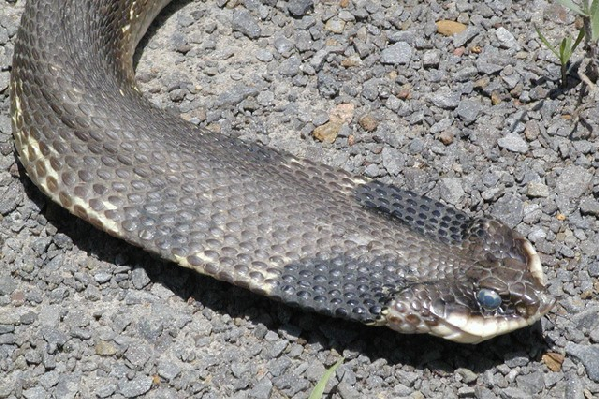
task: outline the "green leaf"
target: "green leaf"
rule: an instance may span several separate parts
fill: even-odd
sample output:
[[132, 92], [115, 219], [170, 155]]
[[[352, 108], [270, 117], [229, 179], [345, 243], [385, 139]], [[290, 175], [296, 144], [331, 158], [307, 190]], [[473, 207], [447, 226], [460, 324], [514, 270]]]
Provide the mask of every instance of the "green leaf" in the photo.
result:
[[580, 29], [577, 37], [571, 49], [571, 53], [573, 53], [576, 48], [581, 42], [585, 35], [584, 29]]
[[584, 16], [585, 14], [581, 8], [572, 1], [570, 0], [557, 0], [558, 4], [559, 3], [566, 8], [570, 9], [570, 10], [579, 15], [580, 15]]
[[557, 58], [561, 60], [560, 55], [555, 47], [549, 43], [547, 39], [545, 38], [541, 32], [538, 27], [535, 26], [535, 29], [539, 37], [542, 42], [548, 49], [552, 51]]
[[335, 364], [324, 373], [322, 377], [318, 383], [314, 388], [310, 394], [309, 399], [321, 399], [322, 397], [327, 383], [332, 376], [340, 365], [342, 364], [345, 359], [342, 356]]
[[591, 40], [592, 42], [596, 42], [599, 38], [599, 0], [593, 0], [590, 11], [591, 25]]
[[567, 63], [571, 56], [571, 51], [570, 53], [571, 45], [570, 47], [571, 42], [571, 38], [570, 37], [566, 37], [562, 39], [562, 40], [559, 51], [560, 51], [560, 61], [562, 65], [568, 64]]

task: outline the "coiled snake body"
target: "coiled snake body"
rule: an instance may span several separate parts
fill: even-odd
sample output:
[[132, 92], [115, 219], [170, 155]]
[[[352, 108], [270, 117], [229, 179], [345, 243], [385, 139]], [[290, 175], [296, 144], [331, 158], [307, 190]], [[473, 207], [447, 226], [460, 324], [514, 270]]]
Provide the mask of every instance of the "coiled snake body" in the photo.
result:
[[183, 266], [302, 308], [373, 325], [386, 325], [402, 333], [428, 333], [461, 342], [477, 342], [534, 323], [555, 303], [545, 292], [539, 257], [526, 239], [494, 219], [471, 219], [462, 212], [421, 196], [257, 145], [208, 132], [149, 105], [135, 87], [131, 55], [150, 22], [170, 0], [28, 0], [17, 37], [11, 82], [12, 116], [17, 154], [33, 182], [52, 200], [103, 230]]

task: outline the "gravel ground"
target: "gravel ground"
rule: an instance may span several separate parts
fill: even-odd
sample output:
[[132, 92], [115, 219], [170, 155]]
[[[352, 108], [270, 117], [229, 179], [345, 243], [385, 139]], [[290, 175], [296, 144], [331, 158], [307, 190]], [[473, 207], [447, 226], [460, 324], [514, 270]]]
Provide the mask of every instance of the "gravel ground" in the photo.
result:
[[[324, 372], [342, 356], [346, 359], [326, 388], [330, 398], [599, 398], [599, 110], [589, 95], [581, 98], [588, 103], [580, 108], [581, 85], [574, 77], [566, 90], [559, 90], [559, 68], [552, 54], [541, 46], [532, 25], [536, 22], [553, 41], [573, 29], [574, 17], [548, 1], [458, 0], [453, 2], [330, 0], [259, 0], [175, 1], [157, 20], [139, 55], [138, 78], [151, 101], [211, 130], [234, 134], [422, 193], [477, 214], [493, 214], [527, 236], [541, 253], [551, 293], [559, 298], [557, 307], [536, 326], [474, 346], [456, 344], [425, 336], [403, 336], [386, 329], [369, 328], [296, 310], [169, 264], [98, 231], [50, 203], [29, 182], [15, 162], [9, 116], [8, 83], [14, 36], [24, 1], [0, 1], [0, 398], [144, 397], [155, 398], [305, 398]], [[439, 32], [435, 23], [442, 20], [458, 21], [468, 28], [450, 37]]]

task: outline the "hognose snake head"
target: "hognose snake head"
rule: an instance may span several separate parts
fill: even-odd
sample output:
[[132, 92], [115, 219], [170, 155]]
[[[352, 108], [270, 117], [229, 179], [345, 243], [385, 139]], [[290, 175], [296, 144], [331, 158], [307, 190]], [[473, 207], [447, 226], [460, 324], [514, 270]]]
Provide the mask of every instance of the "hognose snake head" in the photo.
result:
[[[493, 221], [488, 221], [483, 224], [483, 228], [476, 243], [482, 256], [476, 261], [458, 279], [448, 279], [444, 282], [419, 282], [408, 286], [390, 296], [387, 307], [382, 313], [386, 319], [385, 323], [393, 329], [403, 333], [428, 333], [446, 339], [464, 343], [477, 343], [535, 323], [554, 306], [556, 299], [547, 294], [539, 256], [528, 240], [501, 224]], [[495, 254], [486, 251], [494, 248]]]

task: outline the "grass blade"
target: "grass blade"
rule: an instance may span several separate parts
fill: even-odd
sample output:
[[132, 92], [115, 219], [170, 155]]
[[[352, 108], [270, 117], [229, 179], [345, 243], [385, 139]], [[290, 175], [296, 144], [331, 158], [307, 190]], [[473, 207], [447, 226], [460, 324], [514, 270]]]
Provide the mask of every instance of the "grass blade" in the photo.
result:
[[560, 51], [560, 61], [562, 65], [566, 65], [568, 62], [571, 56], [571, 39], [572, 38], [568, 37], [562, 40], [559, 51]]
[[571, 53], [573, 53], [576, 48], [581, 42], [585, 35], [584, 29], [580, 29], [577, 37], [571, 49]]
[[310, 394], [309, 399], [321, 399], [322, 397], [327, 383], [332, 376], [340, 365], [342, 364], [345, 359], [342, 356], [335, 364], [324, 373], [322, 377], [318, 383], [314, 388]]
[[582, 9], [571, 0], [557, 0], [558, 4], [559, 3], [566, 8], [570, 9], [570, 10], [579, 15], [585, 16], [583, 15], [585, 15]]
[[535, 29], [539, 37], [542, 42], [548, 49], [552, 51], [557, 58], [560, 59], [560, 55], [553, 45], [551, 45], [548, 41], [543, 35], [539, 29], [539, 28], [535, 26]]
[[596, 42], [599, 37], [599, 0], [593, 0], [590, 11], [591, 25], [591, 37], [592, 35], [591, 40], [592, 42]]

